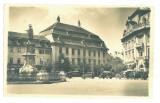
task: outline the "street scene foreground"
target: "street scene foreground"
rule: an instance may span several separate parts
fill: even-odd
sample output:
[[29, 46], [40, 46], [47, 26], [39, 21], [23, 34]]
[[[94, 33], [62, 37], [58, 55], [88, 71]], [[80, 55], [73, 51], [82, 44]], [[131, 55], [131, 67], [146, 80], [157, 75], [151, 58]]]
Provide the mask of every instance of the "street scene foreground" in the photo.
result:
[[66, 82], [62, 82], [47, 84], [9, 84], [6, 86], [7, 94], [22, 95], [52, 95], [50, 96], [59, 95], [80, 95], [84, 96], [88, 95], [107, 96], [146, 96], [144, 97], [149, 96], [149, 91], [148, 80], [136, 80], [118, 79], [113, 78], [111, 79], [102, 79], [95, 77], [94, 79], [86, 78], [88, 79], [83, 79], [79, 77], [75, 77], [71, 79], [67, 78], [67, 80]]

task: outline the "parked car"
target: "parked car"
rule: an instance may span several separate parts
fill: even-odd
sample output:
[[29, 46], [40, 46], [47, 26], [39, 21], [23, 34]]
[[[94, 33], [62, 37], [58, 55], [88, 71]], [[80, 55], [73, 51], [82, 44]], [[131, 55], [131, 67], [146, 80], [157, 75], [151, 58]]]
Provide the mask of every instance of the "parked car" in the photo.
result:
[[103, 71], [99, 76], [99, 78], [104, 78], [102, 79], [107, 78], [108, 80], [108, 78], [112, 79], [112, 73], [109, 71]]
[[124, 72], [124, 77], [128, 79], [134, 79], [135, 77], [135, 71], [133, 70], [128, 70]]
[[94, 77], [94, 73], [92, 72], [87, 72], [83, 74], [82, 73], [82, 78], [86, 79], [87, 78], [92, 78], [93, 79]]
[[142, 79], [146, 80], [148, 77], [148, 72], [139, 71], [135, 73], [135, 79]]
[[80, 77], [81, 76], [79, 71], [71, 71], [66, 73], [66, 77], [70, 78], [75, 77]]
[[72, 73], [72, 77], [80, 77], [81, 75], [79, 71], [72, 71], [71, 75]]
[[67, 72], [66, 75], [66, 77], [71, 78], [72, 78], [72, 72]]

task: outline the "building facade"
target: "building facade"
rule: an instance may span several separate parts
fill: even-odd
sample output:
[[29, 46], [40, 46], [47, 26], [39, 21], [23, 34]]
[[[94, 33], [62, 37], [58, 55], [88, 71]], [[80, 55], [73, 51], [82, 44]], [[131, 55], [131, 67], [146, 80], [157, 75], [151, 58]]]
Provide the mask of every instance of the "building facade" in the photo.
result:
[[96, 35], [88, 31], [81, 27], [81, 24], [79, 20], [78, 22], [78, 26], [75, 26], [63, 23], [60, 22], [60, 17], [58, 17], [57, 20], [57, 22], [52, 25], [39, 33], [41, 34], [39, 35], [44, 36], [49, 39], [51, 43], [52, 53], [52, 62], [54, 63], [58, 57], [62, 53], [66, 56], [64, 57], [68, 57], [71, 64], [74, 64], [78, 66], [85, 61], [86, 63], [90, 65], [92, 71], [96, 65], [104, 65], [107, 61], [106, 62], [106, 57], [108, 53], [108, 49], [103, 41]]
[[151, 12], [150, 8], [137, 8], [137, 9], [132, 15], [128, 17], [128, 19], [126, 23], [126, 30], [124, 30], [123, 37], [121, 40], [121, 41], [123, 44], [123, 56], [124, 62], [130, 67], [128, 68], [133, 67], [136, 71], [145, 70], [143, 71], [148, 71], [148, 67], [146, 67], [147, 63], [146, 65], [147, 60], [149, 60], [150, 52], [150, 12]]
[[[28, 42], [27, 40], [28, 36], [27, 34], [15, 32], [9, 31], [8, 34], [8, 64], [7, 66], [8, 70], [17, 70], [18, 73], [19, 68], [23, 66], [24, 62], [24, 59], [22, 55], [23, 54], [25, 53], [27, 49], [26, 44]], [[33, 64], [38, 65], [44, 65], [46, 63], [50, 62], [52, 57], [51, 58], [51, 53], [52, 51], [50, 45], [50, 41], [44, 37], [42, 36], [34, 35], [33, 39], [34, 45], [35, 43], [34, 51], [36, 55], [35, 58], [35, 63]]]

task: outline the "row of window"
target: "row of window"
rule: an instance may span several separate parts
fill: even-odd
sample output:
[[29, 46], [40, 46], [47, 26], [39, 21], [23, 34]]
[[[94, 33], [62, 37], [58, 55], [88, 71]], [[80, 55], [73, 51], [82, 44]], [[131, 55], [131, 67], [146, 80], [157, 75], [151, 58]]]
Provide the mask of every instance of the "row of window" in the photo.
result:
[[[12, 64], [13, 64], [13, 58], [11, 56], [9, 59], [9, 63]], [[19, 58], [17, 58], [17, 64], [21, 64], [21, 59]], [[40, 58], [40, 64], [44, 64], [44, 60]], [[49, 61], [49, 59], [47, 59], [47, 64]]]
[[48, 50], [39, 49], [39, 54], [51, 54], [51, 52], [52, 51]]
[[[130, 51], [125, 53], [127, 59], [128, 58], [134, 58], [134, 50], [132, 50]], [[143, 55], [143, 51], [139, 51], [139, 57], [142, 57]]]
[[[39, 49], [39, 54], [51, 54], [51, 51], [49, 50]], [[17, 49], [16, 47], [17, 53], [21, 53], [25, 52], [21, 50], [23, 49], [19, 47]], [[14, 47], [10, 47], [10, 53], [14, 53], [15, 51], [14, 52]], [[35, 49], [33, 49], [33, 53], [35, 53]]]
[[[69, 50], [70, 49], [66, 48], [66, 52], [65, 52], [67, 56], [69, 54]], [[72, 55], [75, 55], [75, 49], [72, 49], [71, 53], [72, 51]], [[79, 56], [80, 54], [81, 56], [81, 50], [79, 49], [77, 51]], [[86, 50], [83, 50], [83, 56], [86, 56]], [[60, 46], [59, 51], [60, 55], [62, 52], [62, 48]], [[96, 51], [93, 51], [93, 56], [96, 57]], [[88, 54], [90, 57], [91, 55], [91, 51], [89, 49]], [[104, 59], [106, 54], [104, 50], [103, 52], [103, 58], [104, 56]], [[98, 52], [98, 57], [100, 57], [100, 53], [101, 54], [99, 50]]]
[[[19, 58], [17, 58], [17, 64], [21, 64], [21, 59]], [[12, 56], [9, 60], [9, 63], [12, 64], [13, 64], [13, 60]]]
[[[80, 58], [77, 59], [77, 64], [79, 65], [84, 61]], [[75, 58], [72, 58], [72, 64], [76, 63], [75, 62]], [[92, 60], [90, 59], [88, 59], [88, 64], [92, 64], [91, 63]], [[95, 66], [96, 64], [96, 60], [93, 60], [93, 65]], [[100, 60], [98, 60], [98, 65], [100, 65]], [[103, 64], [105, 64], [105, 60], [103, 60]]]

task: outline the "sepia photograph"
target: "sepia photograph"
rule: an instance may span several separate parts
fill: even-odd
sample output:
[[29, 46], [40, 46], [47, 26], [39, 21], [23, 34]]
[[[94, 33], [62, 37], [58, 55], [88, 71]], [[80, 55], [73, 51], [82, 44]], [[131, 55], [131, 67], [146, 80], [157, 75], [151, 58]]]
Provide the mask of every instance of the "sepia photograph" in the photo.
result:
[[33, 95], [38, 96], [81, 96], [79, 97], [88, 96], [135, 97], [143, 97], [147, 98], [151, 96], [152, 92], [152, 69], [153, 57], [152, 53], [153, 45], [151, 37], [154, 35], [151, 28], [152, 18], [152, 8], [144, 6], [126, 7], [128, 6], [97, 6], [75, 5], [5, 5], [5, 37], [4, 45], [5, 49], [4, 76], [5, 96], [29, 96]]

